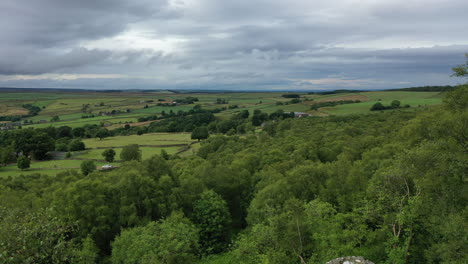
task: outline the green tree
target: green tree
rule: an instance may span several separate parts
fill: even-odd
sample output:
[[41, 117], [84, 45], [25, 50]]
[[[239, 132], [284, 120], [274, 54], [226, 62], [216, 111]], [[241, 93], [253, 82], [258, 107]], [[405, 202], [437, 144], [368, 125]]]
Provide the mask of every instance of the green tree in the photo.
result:
[[163, 159], [168, 160], [169, 160], [170, 156], [165, 149], [162, 149], [160, 153], [160, 155]]
[[459, 65], [456, 67], [452, 68], [453, 72], [454, 72], [452, 76], [462, 77], [467, 76], [468, 76], [468, 53], [465, 53], [465, 58], [466, 56], [467, 62], [464, 64]]
[[60, 117], [56, 115], [57, 116], [53, 116], [50, 121], [53, 122], [55, 122], [60, 121]]
[[4, 147], [0, 147], [0, 165], [4, 165], [5, 166], [10, 163], [16, 162], [16, 156], [14, 152], [14, 147], [11, 145]]
[[115, 158], [116, 152], [112, 149], [107, 149], [103, 151], [102, 155], [108, 163], [109, 162], [113, 162], [114, 160], [114, 156]]
[[74, 139], [69, 143], [68, 148], [69, 151], [76, 151], [85, 150], [85, 145], [83, 141], [81, 139], [77, 138], [78, 139]]
[[96, 246], [91, 236], [89, 235], [83, 240], [81, 248], [75, 251], [74, 256], [73, 263], [80, 264], [91, 264], [96, 263], [96, 262], [98, 258], [99, 250]]
[[158, 183], [147, 175], [143, 167], [137, 162], [131, 162], [119, 169], [102, 174], [90, 174], [85, 177], [81, 175], [72, 175], [75, 179], [55, 190], [53, 194], [54, 198], [53, 205], [56, 209], [59, 216], [71, 223], [76, 223], [77, 229], [73, 236], [83, 239], [91, 235], [98, 248], [104, 252], [109, 252], [111, 242], [122, 228], [127, 228], [145, 224], [152, 220], [156, 220], [168, 215], [167, 211], [168, 205], [162, 196], [165, 192], [166, 185]]
[[42, 209], [35, 212], [30, 212], [17, 209], [12, 209], [6, 210], [6, 208], [0, 207], [0, 253], [0, 263], [13, 264], [27, 263], [48, 264], [52, 264], [67, 263], [73, 256], [73, 243], [66, 236], [72, 231], [72, 227], [54, 216], [51, 209]]
[[17, 161], [17, 167], [21, 169], [22, 170], [26, 169], [30, 167], [30, 161], [28, 157], [24, 156], [20, 156]]
[[60, 151], [63, 152], [68, 150], [68, 145], [64, 143], [58, 142], [60, 143], [56, 143], [55, 148], [56, 151]]
[[84, 137], [85, 135], [86, 130], [82, 127], [77, 127], [72, 129], [72, 133], [73, 137], [80, 138]]
[[35, 133], [31, 138], [29, 148], [30, 148], [33, 155], [35, 159], [41, 160], [45, 159], [47, 157], [46, 153], [55, 149], [55, 144], [54, 139], [45, 133]]
[[392, 107], [390, 108], [399, 108], [401, 104], [402, 103], [398, 100], [394, 100], [392, 101], [390, 106]]
[[449, 110], [453, 112], [458, 112], [460, 113], [466, 111], [468, 108], [468, 84], [464, 84], [466, 85], [461, 85], [454, 90], [447, 93], [443, 100], [444, 102], [444, 106]]
[[209, 137], [209, 133], [207, 127], [203, 126], [202, 126], [194, 129], [191, 135], [191, 139], [197, 139], [199, 142], [202, 139], [207, 139]]
[[230, 214], [226, 203], [221, 196], [211, 190], [209, 190], [202, 193], [201, 198], [194, 203], [193, 221], [200, 230], [200, 242], [204, 253], [207, 254], [219, 253], [226, 249], [227, 244], [229, 241], [229, 225], [231, 221]]
[[190, 263], [195, 263], [198, 249], [198, 232], [194, 225], [180, 213], [173, 213], [169, 218], [156, 222], [151, 222], [146, 226], [123, 230], [121, 234], [115, 240], [112, 244], [112, 263], [117, 264], [124, 264], [131, 263], [135, 264], [144, 263], [162, 263], [167, 264]]
[[382, 103], [378, 102], [376, 103], [372, 106], [370, 110], [372, 111], [385, 110], [385, 108]]
[[83, 174], [83, 175], [87, 175], [95, 170], [96, 170], [96, 166], [93, 160], [87, 160], [82, 162], [80, 167]]
[[68, 126], [62, 126], [56, 129], [56, 133], [55, 138], [64, 138], [62, 137], [72, 138], [73, 136], [72, 132], [72, 128]]
[[262, 122], [266, 121], [268, 118], [268, 114], [266, 113], [262, 113], [261, 110], [257, 110], [259, 109], [255, 110], [254, 111], [252, 118], [252, 125], [254, 126], [258, 126], [262, 124]]
[[140, 161], [141, 159], [141, 151], [138, 144], [130, 144], [123, 148], [120, 154], [120, 159], [124, 161], [128, 161], [135, 160]]
[[97, 136], [101, 141], [104, 137], [105, 138], [110, 136], [109, 131], [105, 128], [100, 128], [96, 134], [96, 138]]

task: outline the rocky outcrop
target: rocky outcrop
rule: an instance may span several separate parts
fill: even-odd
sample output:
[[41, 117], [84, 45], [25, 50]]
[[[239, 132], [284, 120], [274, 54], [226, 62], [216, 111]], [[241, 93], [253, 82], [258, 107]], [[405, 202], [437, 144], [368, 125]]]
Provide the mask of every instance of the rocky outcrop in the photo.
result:
[[326, 263], [327, 264], [374, 264], [373, 262], [366, 260], [362, 257], [359, 257], [352, 256], [348, 257], [343, 257], [337, 258]]

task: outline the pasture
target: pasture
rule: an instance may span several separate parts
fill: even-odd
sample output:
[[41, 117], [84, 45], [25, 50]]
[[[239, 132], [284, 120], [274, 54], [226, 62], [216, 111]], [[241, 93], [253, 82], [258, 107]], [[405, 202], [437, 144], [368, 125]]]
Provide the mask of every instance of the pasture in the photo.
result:
[[105, 138], [101, 140], [97, 138], [87, 139], [83, 140], [87, 148], [103, 148], [122, 147], [131, 144], [137, 144], [141, 146], [145, 146], [152, 145], [150, 146], [171, 145], [189, 144], [194, 141], [190, 139], [191, 133], [148, 133], [150, 134], [136, 135], [124, 136], [120, 136]]
[[[269, 114], [279, 110], [286, 112], [306, 112], [312, 115], [317, 116], [376, 113], [381, 111], [370, 112], [370, 107], [378, 101], [387, 106], [394, 100], [399, 100], [402, 106], [409, 104], [410, 108], [403, 108], [406, 112], [421, 107], [437, 105], [442, 102], [442, 95], [438, 92], [373, 91], [369, 92], [329, 94], [323, 95], [317, 94], [299, 93], [301, 101], [297, 103], [292, 103], [290, 98], [281, 97], [285, 92], [271, 92], [207, 93], [174, 93], [166, 91], [150, 92], [64, 92], [60, 93], [52, 92], [27, 92], [0, 92], [0, 116], [28, 115], [28, 110], [22, 107], [23, 104], [30, 104], [42, 108], [38, 115], [22, 118], [28, 120], [28, 124], [23, 124], [24, 128], [31, 127], [38, 128], [68, 126], [74, 128], [92, 124], [110, 129], [121, 127], [128, 123], [132, 126], [144, 126], [153, 121], [138, 122], [138, 118], [156, 115], [160, 116], [163, 111], [167, 113], [190, 110], [197, 104], [206, 109], [226, 108], [215, 115], [218, 120], [226, 120], [243, 110], [248, 110], [252, 116], [254, 110], [260, 110]], [[106, 149], [113, 148], [116, 152], [114, 165], [118, 165], [122, 148], [130, 144], [138, 144], [142, 153], [142, 158], [146, 159], [164, 150], [171, 155], [177, 154], [183, 156], [194, 155], [201, 145], [190, 138], [190, 133], [151, 133], [149, 134], [111, 137], [102, 139], [90, 138], [84, 140], [87, 150], [78, 152], [74, 152], [70, 158], [63, 160], [64, 152], [57, 160], [41, 161], [33, 161], [30, 168], [22, 171], [14, 164], [0, 168], [0, 177], [34, 173], [53, 175], [59, 172], [71, 169], [79, 169], [82, 160], [95, 160], [97, 167], [106, 164], [101, 154]], [[360, 100], [360, 103], [344, 104], [331, 107], [321, 107], [316, 111], [311, 109], [312, 104], [342, 100]], [[172, 106], [157, 105], [161, 103], [170, 103], [189, 96], [199, 98], [194, 104], [180, 104]], [[60, 121], [50, 122], [53, 116], [59, 116]], [[222, 99], [227, 103], [221, 104], [217, 103], [217, 99]], [[94, 117], [82, 118], [93, 114]], [[109, 114], [112, 110], [116, 114]]]
[[[425, 106], [430, 106], [437, 105], [442, 103], [442, 95], [438, 92], [405, 92], [398, 91], [394, 92], [368, 92], [356, 94], [356, 95], [368, 97], [367, 101], [362, 101], [361, 103], [345, 104], [332, 107], [321, 108], [320, 111], [329, 114], [342, 115], [351, 114], [373, 113], [368, 110], [376, 103], [380, 102], [384, 105], [389, 105], [394, 100], [398, 100], [401, 102], [401, 106], [410, 105], [409, 109], [413, 109]], [[333, 97], [337, 100], [343, 97]]]
[[[140, 147], [142, 155], [142, 159], [147, 159], [155, 155], [160, 155], [162, 150], [165, 150], [169, 155], [173, 155], [182, 150], [183, 146], [170, 146], [168, 147]], [[93, 150], [88, 150], [80, 152], [74, 154], [74, 158], [86, 159], [99, 160], [103, 160], [102, 152], [106, 149], [91, 149]], [[120, 155], [122, 148], [117, 147], [112, 149], [114, 149], [116, 153], [115, 158], [116, 162], [120, 162]]]
[[[1, 92], [0, 101], [0, 116], [10, 116], [27, 114], [27, 110], [22, 108], [22, 104], [31, 104], [42, 108], [38, 115], [25, 118], [24, 119], [31, 121], [23, 126], [41, 128], [51, 126], [57, 127], [62, 126], [79, 127], [87, 124], [104, 125], [112, 129], [122, 126], [127, 123], [138, 123], [138, 118], [153, 115], [160, 115], [164, 111], [165, 113], [191, 110], [196, 103], [206, 109], [225, 108], [227, 109], [215, 115], [221, 120], [226, 119], [241, 110], [260, 110], [267, 113], [271, 113], [280, 109], [286, 112], [307, 112], [311, 114], [320, 116], [334, 114], [338, 115], [368, 112], [373, 103], [379, 101], [387, 105], [393, 100], [400, 100], [403, 105], [408, 104], [412, 107], [437, 105], [441, 103], [441, 95], [437, 92], [373, 91], [369, 92], [328, 94], [327, 95], [300, 93], [302, 102], [294, 104], [290, 103], [291, 98], [282, 98], [283, 92], [253, 92], [203, 93], [199, 92], [189, 93], [174, 93], [166, 91], [148, 92], [92, 92], [88, 91], [80, 92], [30, 92]], [[362, 103], [341, 105], [333, 107], [322, 108], [317, 111], [311, 111], [310, 107], [313, 103], [347, 99], [350, 98], [360, 99]], [[159, 103], [170, 103], [189, 96], [199, 98], [195, 104], [183, 104], [172, 106], [158, 106]], [[217, 98], [225, 100], [227, 104], [216, 104]], [[60, 120], [55, 122], [50, 122], [53, 116], [58, 116]], [[239, 107], [235, 109], [227, 108], [233, 105]], [[82, 118], [87, 115], [94, 115], [94, 117]], [[145, 125], [148, 123], [142, 123], [134, 125]]]
[[[79, 170], [82, 160], [66, 159], [68, 160], [57, 160], [41, 161], [37, 161], [31, 162], [30, 168], [23, 170], [17, 168], [16, 164], [9, 165], [4, 167], [0, 168], [0, 177], [16, 176], [29, 174], [36, 173], [44, 174], [53, 176], [60, 172], [68, 170], [73, 169]], [[95, 164], [99, 167], [108, 163], [103, 161], [96, 161]]]

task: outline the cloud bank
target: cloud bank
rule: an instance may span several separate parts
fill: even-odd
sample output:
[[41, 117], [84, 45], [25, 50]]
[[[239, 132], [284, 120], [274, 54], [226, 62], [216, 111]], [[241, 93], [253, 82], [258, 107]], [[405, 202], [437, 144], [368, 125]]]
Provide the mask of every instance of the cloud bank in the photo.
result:
[[80, 0], [1, 0], [0, 6], [0, 86], [19, 87], [47, 87], [105, 89], [234, 89], [245, 90], [280, 89], [285, 90], [354, 89], [377, 89], [427, 85], [455, 84], [460, 81], [449, 77], [451, 67], [464, 62], [463, 53], [468, 52], [467, 18], [468, 2], [463, 0], [396, 0], [390, 1], [352, 0], [306, 1], [249, 0], [228, 1], [208, 0]]

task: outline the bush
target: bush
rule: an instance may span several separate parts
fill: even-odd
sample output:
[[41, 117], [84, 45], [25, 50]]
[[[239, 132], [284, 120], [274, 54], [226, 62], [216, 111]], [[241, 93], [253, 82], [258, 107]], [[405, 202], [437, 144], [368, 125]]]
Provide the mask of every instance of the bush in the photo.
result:
[[20, 168], [22, 170], [26, 169], [30, 167], [30, 162], [29, 158], [25, 156], [22, 156], [18, 158], [17, 163], [18, 168]]
[[373, 111], [384, 110], [385, 108], [382, 103], [378, 102], [376, 103], [372, 106], [370, 110]]

